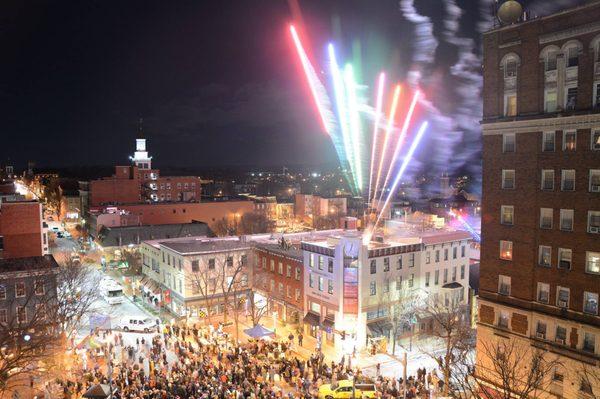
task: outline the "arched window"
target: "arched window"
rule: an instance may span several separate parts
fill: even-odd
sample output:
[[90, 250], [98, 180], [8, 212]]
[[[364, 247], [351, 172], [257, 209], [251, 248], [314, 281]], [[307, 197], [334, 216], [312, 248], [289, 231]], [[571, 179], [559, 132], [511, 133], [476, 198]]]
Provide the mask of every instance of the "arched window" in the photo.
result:
[[544, 69], [546, 72], [553, 71], [557, 70], [557, 57], [560, 51], [560, 47], [553, 45], [544, 48], [540, 54], [540, 59], [544, 64]]
[[544, 112], [549, 113], [556, 112], [558, 105], [557, 72], [558, 66], [557, 59], [560, 52], [560, 47], [551, 44], [543, 49], [540, 54], [540, 60], [544, 65]]
[[563, 45], [562, 50], [566, 60], [566, 68], [578, 67], [579, 63], [579, 54], [581, 53], [582, 47], [581, 43], [577, 40], [573, 40], [568, 42]]
[[561, 49], [564, 55], [566, 64], [564, 93], [562, 99], [564, 105], [564, 109], [569, 110], [573, 110], [577, 107], [578, 85], [578, 72], [579, 58], [582, 48], [582, 43], [576, 40], [571, 40], [564, 44]]
[[600, 107], [600, 51], [600, 34], [591, 41], [590, 46], [590, 50], [593, 56], [594, 62], [594, 73], [593, 92], [593, 96], [592, 103], [594, 108]]
[[504, 116], [517, 116], [517, 85], [518, 71], [520, 64], [520, 57], [514, 53], [508, 53], [501, 59], [500, 66], [503, 72], [504, 80], [503, 112]]

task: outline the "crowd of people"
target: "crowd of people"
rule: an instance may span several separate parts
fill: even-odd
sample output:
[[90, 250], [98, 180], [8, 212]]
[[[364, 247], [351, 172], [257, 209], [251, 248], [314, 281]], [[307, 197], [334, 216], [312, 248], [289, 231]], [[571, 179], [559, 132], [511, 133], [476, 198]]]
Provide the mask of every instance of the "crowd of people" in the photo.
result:
[[370, 378], [348, 364], [343, 357], [339, 363], [325, 361], [324, 355], [318, 351], [304, 361], [291, 350], [292, 338], [286, 341], [266, 340], [252, 340], [245, 344], [235, 345], [233, 339], [219, 329], [211, 327], [167, 325], [159, 332], [151, 336], [141, 335], [133, 342], [126, 343], [121, 334], [114, 332], [96, 332], [93, 338], [96, 344], [81, 350], [71, 378], [63, 378], [56, 381], [66, 399], [80, 398], [94, 384], [108, 384], [115, 392], [113, 397], [117, 399], [182, 399], [315, 398], [320, 385], [354, 377], [357, 383], [368, 382], [377, 385], [377, 396], [385, 398], [403, 398], [406, 384], [406, 398], [430, 397], [426, 386], [436, 385], [430, 379], [432, 374], [419, 370], [417, 378], [410, 377], [404, 385], [402, 380], [382, 377], [377, 365], [377, 376]]

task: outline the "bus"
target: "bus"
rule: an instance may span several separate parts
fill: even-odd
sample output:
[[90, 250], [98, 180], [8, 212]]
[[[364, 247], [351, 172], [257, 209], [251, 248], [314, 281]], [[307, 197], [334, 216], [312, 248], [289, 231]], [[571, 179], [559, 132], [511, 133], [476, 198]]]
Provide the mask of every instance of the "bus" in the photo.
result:
[[105, 301], [111, 305], [118, 304], [122, 303], [124, 299], [123, 294], [122, 286], [115, 282], [107, 283], [103, 285], [101, 289], [101, 293]]

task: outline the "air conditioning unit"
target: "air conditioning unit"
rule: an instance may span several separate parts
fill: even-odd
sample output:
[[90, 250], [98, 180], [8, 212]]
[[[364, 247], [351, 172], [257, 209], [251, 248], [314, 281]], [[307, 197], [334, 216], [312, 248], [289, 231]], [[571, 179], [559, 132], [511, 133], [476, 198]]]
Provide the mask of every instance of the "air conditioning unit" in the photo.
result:
[[558, 301], [558, 306], [564, 308], [566, 308], [568, 304], [567, 305], [567, 301]]
[[537, 332], [536, 335], [537, 338], [540, 339], [545, 339], [545, 333]]
[[589, 232], [592, 233], [600, 233], [600, 227], [598, 226], [590, 226], [589, 228]]
[[557, 337], [556, 342], [562, 345], [565, 345], [565, 340], [563, 339], [558, 339]]
[[600, 192], [600, 185], [591, 185], [591, 192]]

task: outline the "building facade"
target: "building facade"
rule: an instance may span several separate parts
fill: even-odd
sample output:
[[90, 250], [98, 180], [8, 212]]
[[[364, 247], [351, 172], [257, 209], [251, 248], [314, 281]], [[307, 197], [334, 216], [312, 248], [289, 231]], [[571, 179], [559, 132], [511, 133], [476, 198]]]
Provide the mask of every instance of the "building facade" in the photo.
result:
[[496, 28], [483, 35], [484, 63], [483, 168], [482, 229], [477, 370], [484, 375], [491, 366], [482, 349], [485, 344], [499, 340], [515, 340], [559, 358], [563, 365], [552, 372], [545, 397], [587, 397], [598, 396], [600, 387], [593, 387], [581, 379], [579, 371], [584, 367], [600, 368], [600, 318], [598, 314], [598, 298], [600, 287], [600, 25], [600, 3], [592, 2], [584, 6], [545, 17]]
[[49, 253], [48, 246], [47, 229], [43, 223], [42, 212], [42, 205], [36, 201], [16, 201], [12, 202], [0, 202], [0, 258], [13, 258], [41, 256]]

